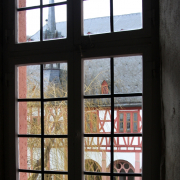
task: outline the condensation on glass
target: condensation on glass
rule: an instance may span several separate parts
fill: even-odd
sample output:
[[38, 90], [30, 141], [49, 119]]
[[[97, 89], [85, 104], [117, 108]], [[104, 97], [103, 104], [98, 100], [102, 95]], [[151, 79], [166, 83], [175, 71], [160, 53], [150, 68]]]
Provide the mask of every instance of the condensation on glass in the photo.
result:
[[97, 134], [110, 133], [111, 131], [111, 100], [107, 98], [102, 98], [98, 99], [88, 99], [84, 100], [84, 133], [87, 134]]
[[114, 133], [142, 133], [142, 127], [143, 123], [142, 116], [142, 98], [141, 96], [138, 96], [134, 97], [122, 97], [114, 98]]
[[142, 56], [140, 55], [136, 56], [127, 56], [114, 58], [114, 93], [142, 93]]
[[108, 0], [86, 0], [88, 1], [83, 1], [84, 19], [84, 35], [91, 35], [96, 34], [109, 33], [110, 31], [110, 1]]
[[67, 171], [68, 167], [68, 140], [65, 138], [45, 138], [44, 143], [44, 170], [57, 171]]
[[142, 17], [142, 0], [113, 0], [113, 6], [114, 28], [114, 32], [118, 32], [134, 30], [141, 29], [143, 28]]
[[84, 94], [87, 95], [107, 94], [109, 94], [111, 93], [111, 88], [110, 69], [110, 58], [106, 58], [102, 59], [98, 59], [86, 60], [84, 62]]
[[66, 135], [67, 133], [67, 113], [67, 101], [52, 101], [50, 102], [45, 102], [44, 105], [44, 133], [48, 135]]
[[110, 153], [111, 151], [111, 138], [109, 137], [85, 137], [84, 140], [84, 170], [88, 172], [110, 172], [110, 168], [109, 165], [111, 161]]
[[19, 122], [18, 126], [18, 130], [19, 134], [41, 134], [41, 106], [40, 102], [19, 102], [18, 105], [18, 122]]
[[115, 137], [114, 140], [114, 173], [141, 173], [142, 171], [142, 137]]
[[54, 98], [67, 97], [67, 72], [67, 63], [53, 63], [51, 64], [45, 64], [43, 65], [44, 69], [43, 71], [44, 75], [44, 98]]

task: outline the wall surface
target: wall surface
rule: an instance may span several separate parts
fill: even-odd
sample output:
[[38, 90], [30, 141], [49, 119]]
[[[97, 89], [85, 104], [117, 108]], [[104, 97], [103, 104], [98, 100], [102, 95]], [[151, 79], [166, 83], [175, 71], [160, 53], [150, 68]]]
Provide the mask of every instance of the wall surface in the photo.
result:
[[161, 49], [162, 71], [162, 109], [164, 109], [163, 115], [164, 117], [165, 136], [166, 140], [165, 151], [165, 156], [166, 162], [165, 164], [166, 180], [176, 180], [180, 179], [180, 170], [179, 172], [180, 166], [180, 9], [180, 4], [179, 0], [160, 0], [160, 43]]
[[2, 96], [3, 98], [2, 93], [2, 63], [3, 65], [2, 56], [2, 36], [3, 38], [2, 33], [2, 1], [0, 1], [0, 35], [1, 33], [0, 40], [0, 179], [3, 179], [3, 125], [2, 110], [3, 106], [2, 108], [2, 98], [3, 100]]

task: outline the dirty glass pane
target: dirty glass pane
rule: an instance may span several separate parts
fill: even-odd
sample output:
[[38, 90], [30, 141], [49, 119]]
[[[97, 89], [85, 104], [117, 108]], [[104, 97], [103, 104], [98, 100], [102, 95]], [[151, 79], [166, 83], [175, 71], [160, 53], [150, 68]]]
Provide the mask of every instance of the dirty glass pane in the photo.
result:
[[68, 175], [60, 174], [45, 174], [44, 176], [44, 180], [68, 180]]
[[110, 152], [111, 152], [110, 147], [111, 138], [109, 137], [85, 137], [84, 140], [84, 170], [88, 172], [88, 171], [93, 172], [110, 172], [110, 168], [109, 166], [111, 161]]
[[86, 134], [90, 134], [94, 133], [97, 134], [110, 133], [111, 131], [111, 100], [107, 98], [103, 98], [99, 99], [88, 99], [84, 100], [84, 131]]
[[45, 138], [44, 143], [44, 168], [45, 170], [56, 171], [67, 171], [68, 167], [68, 140], [65, 138]]
[[40, 102], [19, 102], [18, 105], [18, 120], [19, 124], [18, 131], [19, 129], [19, 134], [41, 134], [41, 106]]
[[142, 21], [142, 0], [113, 0], [113, 6], [114, 24], [114, 30], [115, 32], [120, 31], [126, 31], [138, 29], [142, 29], [143, 26]]
[[45, 102], [44, 105], [44, 133], [48, 135], [64, 135], [68, 133], [67, 130], [67, 126], [68, 122], [67, 117], [67, 101], [53, 101], [49, 102]]
[[19, 175], [19, 180], [27, 180], [32, 179], [41, 180], [42, 176], [41, 178], [41, 174], [37, 173], [28, 173], [20, 172]]
[[84, 94], [87, 95], [107, 94], [109, 94], [111, 93], [111, 88], [110, 71], [110, 58], [106, 58], [102, 59], [84, 60]]
[[31, 9], [33, 10], [19, 11], [18, 14], [18, 41], [19, 43], [28, 42], [40, 41], [40, 9]]
[[41, 139], [39, 138], [19, 138], [19, 167], [20, 169], [41, 170]]
[[43, 8], [43, 40], [59, 39], [63, 39], [67, 37], [67, 5], [58, 5], [60, 6], [55, 6]]
[[120, 57], [114, 58], [114, 93], [141, 93], [142, 91], [142, 56], [127, 56], [125, 57]]
[[44, 71], [43, 69], [44, 77], [44, 98], [54, 98], [67, 97], [67, 63], [58, 63], [58, 67], [56, 67], [54, 68], [53, 64], [44, 64]]
[[18, 8], [29, 7], [33, 6], [37, 6], [40, 5], [40, 0], [18, 0]]
[[114, 108], [115, 106], [114, 113], [114, 133], [142, 133], [142, 126], [143, 122], [142, 117], [142, 97], [140, 96], [136, 96], [138, 97], [124, 97], [114, 98]]
[[94, 175], [84, 175], [84, 180], [110, 180], [110, 176], [106, 176]]
[[115, 137], [114, 140], [114, 173], [141, 173], [142, 169], [142, 137]]
[[40, 65], [32, 65], [28, 66], [24, 66], [18, 67], [18, 98], [40, 98]]
[[87, 1], [83, 1], [84, 20], [84, 35], [91, 35], [96, 34], [109, 33], [110, 31], [110, 1], [108, 0], [85, 0]]
[[43, 0], [43, 4], [49, 4], [61, 2], [65, 2], [67, 0]]

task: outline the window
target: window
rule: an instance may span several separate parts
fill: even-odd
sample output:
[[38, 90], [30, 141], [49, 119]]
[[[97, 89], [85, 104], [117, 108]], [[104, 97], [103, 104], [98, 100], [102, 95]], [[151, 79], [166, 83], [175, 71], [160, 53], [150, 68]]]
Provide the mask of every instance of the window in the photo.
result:
[[[26, 178], [31, 176], [35, 179], [55, 179], [59, 178], [71, 180], [78, 179], [98, 179], [131, 178], [131, 174], [126, 172], [124, 167], [121, 171], [114, 171], [115, 162], [124, 160], [132, 165], [135, 179], [140, 177], [144, 180], [158, 179], [158, 166], [156, 152], [160, 146], [155, 139], [157, 132], [152, 130], [153, 124], [158, 120], [153, 111], [157, 111], [153, 106], [156, 102], [156, 78], [152, 76], [152, 71], [156, 64], [157, 58], [154, 53], [157, 42], [155, 42], [156, 30], [152, 23], [151, 15], [154, 2], [147, 0], [140, 1], [140, 8], [142, 13], [129, 12], [129, 15], [118, 11], [120, 4], [114, 0], [110, 0], [103, 4], [93, 0], [84, 1], [80, 0], [56, 1], [41, 1], [26, 0], [26, 3], [16, 8], [13, 4], [4, 8], [8, 14], [4, 23], [7, 30], [7, 41], [5, 45], [7, 54], [5, 61], [7, 73], [5, 84], [7, 96], [5, 96], [6, 104], [7, 119], [4, 126], [7, 139], [5, 143], [7, 156], [7, 162], [12, 161], [7, 165], [11, 173], [6, 174], [6, 179], [12, 180]], [[107, 3], [105, 8], [109, 8], [107, 16], [101, 14], [97, 17], [86, 19], [85, 14], [89, 11], [95, 13]], [[54, 34], [50, 33], [48, 11], [55, 12], [55, 23]], [[60, 15], [56, 12], [62, 12], [64, 18], [58, 23]], [[85, 3], [95, 4], [93, 11], [92, 10], [93, 5], [88, 9]], [[26, 144], [24, 152], [18, 147], [22, 144]], [[102, 92], [102, 85], [104, 80], [107, 84]], [[17, 93], [19, 83], [22, 83], [19, 93], [21, 97]], [[50, 144], [54, 145], [48, 153], [47, 149]], [[34, 28], [34, 32], [29, 33], [29, 27]], [[15, 76], [15, 82], [7, 78]], [[134, 8], [134, 2], [127, 7]], [[138, 18], [138, 24], [133, 18]], [[13, 14], [17, 15], [16, 22]], [[25, 0], [18, 0], [19, 4]], [[128, 23], [133, 24], [125, 28]], [[137, 113], [137, 124], [136, 116], [132, 113]], [[22, 118], [23, 123], [19, 129]], [[15, 33], [10, 32], [15, 29]], [[122, 24], [122, 28], [118, 23]], [[29, 20], [28, 17], [34, 20]]]

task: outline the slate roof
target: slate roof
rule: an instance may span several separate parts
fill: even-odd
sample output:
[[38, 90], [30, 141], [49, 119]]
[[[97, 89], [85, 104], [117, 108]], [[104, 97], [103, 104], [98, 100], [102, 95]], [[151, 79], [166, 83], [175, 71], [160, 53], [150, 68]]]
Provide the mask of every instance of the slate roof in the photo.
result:
[[[114, 58], [114, 93], [133, 93], [142, 92], [142, 56], [127, 56], [125, 57], [120, 57]], [[99, 59], [90, 60], [85, 60], [84, 63], [84, 95], [102, 94], [102, 87], [101, 85], [103, 81], [106, 81], [108, 85], [108, 94], [112, 93], [111, 92], [110, 69], [110, 59], [109, 58], [98, 60]], [[141, 14], [139, 13], [130, 14], [117, 16], [114, 17], [114, 21], [115, 25], [114, 27], [115, 31], [123, 31], [135, 29], [142, 29]], [[84, 30], [85, 34], [94, 34], [105, 33], [110, 31], [109, 22], [110, 21], [109, 17], [103, 17], [101, 18], [86, 19], [84, 22]], [[124, 97], [122, 98], [115, 98], [115, 106], [124, 107], [136, 107], [142, 105], [142, 97]], [[44, 70], [44, 76], [52, 83], [55, 78], [57, 83], [63, 84], [56, 79], [61, 77], [61, 72], [65, 72], [67, 70], [61, 68], [58, 70]], [[66, 37], [66, 22], [60, 22], [56, 24], [56, 29], [58, 32], [58, 37]], [[101, 102], [101, 106], [110, 106], [110, 101], [105, 100]], [[38, 37], [39, 32], [38, 32], [30, 38], [34, 40], [39, 40]], [[45, 32], [47, 28], [47, 25], [43, 27], [43, 31]], [[28, 74], [32, 69], [31, 67], [28, 71]], [[94, 100], [95, 105], [98, 103]], [[60, 88], [65, 85], [61, 85]]]
[[[114, 30], [115, 32], [120, 31], [125, 31], [137, 29], [141, 29], [142, 27], [142, 14], [140, 13], [132, 13], [134, 14], [129, 14], [114, 16]], [[86, 19], [84, 21], [84, 35], [88, 35], [89, 31], [90, 33], [91, 34], [96, 34], [109, 33], [110, 31], [110, 17], [102, 17], [98, 18]], [[57, 22], [56, 25], [56, 29], [58, 33], [58, 38], [63, 38], [67, 37], [67, 29], [66, 22]], [[32, 36], [31, 37], [32, 41], [39, 41], [40, 39], [40, 33], [39, 31]], [[45, 39], [45, 35], [48, 28], [49, 30], [47, 23], [43, 28], [43, 35]]]

